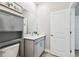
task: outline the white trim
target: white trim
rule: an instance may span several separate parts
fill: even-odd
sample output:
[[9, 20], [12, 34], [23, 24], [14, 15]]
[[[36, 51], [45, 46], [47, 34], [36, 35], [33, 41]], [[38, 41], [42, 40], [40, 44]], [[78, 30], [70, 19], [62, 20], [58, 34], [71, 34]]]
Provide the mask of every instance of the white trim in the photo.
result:
[[57, 57], [57, 56], [52, 53], [49, 49], [45, 49], [44, 51], [49, 53]]
[[71, 36], [71, 49], [72, 51], [71, 56], [74, 57], [75, 57], [75, 8], [78, 3], [79, 2], [76, 2], [72, 3], [70, 7], [71, 15], [70, 14], [71, 19], [71, 23], [70, 24], [72, 33]]
[[51, 51], [48, 49], [43, 50], [46, 52], [47, 52]]
[[45, 49], [45, 52], [49, 52], [47, 53], [53, 54], [49, 49]]
[[71, 36], [71, 49], [72, 51], [71, 56], [74, 57], [75, 55], [75, 8], [71, 8], [71, 13], [70, 18], [71, 16], [71, 20], [70, 23], [71, 21], [70, 26], [71, 28], [70, 29], [72, 33]]

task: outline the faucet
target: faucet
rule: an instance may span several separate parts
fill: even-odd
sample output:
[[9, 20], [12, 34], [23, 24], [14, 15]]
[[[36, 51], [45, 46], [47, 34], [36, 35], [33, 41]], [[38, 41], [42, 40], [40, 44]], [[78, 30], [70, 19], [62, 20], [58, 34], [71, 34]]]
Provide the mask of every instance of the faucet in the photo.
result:
[[39, 35], [37, 31], [35, 31], [31, 33], [33, 34], [31, 35], [36, 34], [34, 35]]

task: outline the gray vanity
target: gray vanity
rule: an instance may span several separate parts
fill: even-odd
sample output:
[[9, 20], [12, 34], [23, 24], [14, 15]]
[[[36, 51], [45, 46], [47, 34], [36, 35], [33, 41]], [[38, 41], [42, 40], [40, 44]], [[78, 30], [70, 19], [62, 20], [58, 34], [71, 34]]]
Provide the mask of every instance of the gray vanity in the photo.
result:
[[43, 53], [44, 49], [45, 39], [45, 35], [33, 35], [35, 36], [30, 35], [25, 35], [24, 38], [25, 45], [24, 43], [25, 47], [24, 45], [25, 55], [25, 57], [38, 57]]

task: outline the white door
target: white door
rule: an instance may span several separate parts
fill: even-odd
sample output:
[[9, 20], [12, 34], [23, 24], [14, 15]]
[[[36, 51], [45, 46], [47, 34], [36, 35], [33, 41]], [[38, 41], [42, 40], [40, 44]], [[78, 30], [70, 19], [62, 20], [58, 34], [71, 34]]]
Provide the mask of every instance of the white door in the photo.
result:
[[50, 49], [51, 51], [54, 55], [63, 57], [66, 56], [70, 56], [70, 13], [69, 9], [65, 9], [63, 10], [62, 10], [51, 13], [50, 27], [50, 36], [51, 34], [50, 39]]

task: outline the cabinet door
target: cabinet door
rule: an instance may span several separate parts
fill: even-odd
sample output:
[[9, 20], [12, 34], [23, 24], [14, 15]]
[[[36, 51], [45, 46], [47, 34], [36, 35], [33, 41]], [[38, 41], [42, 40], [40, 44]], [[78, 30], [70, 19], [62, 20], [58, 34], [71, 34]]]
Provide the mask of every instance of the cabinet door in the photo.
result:
[[40, 47], [39, 45], [40, 51], [40, 56], [44, 50], [44, 41], [42, 39], [39, 43]]
[[24, 54], [25, 52], [25, 57], [34, 57], [34, 48], [33, 41], [31, 40], [25, 39], [24, 52], [25, 50]]
[[35, 57], [39, 57], [41, 54], [41, 50], [40, 43], [41, 42], [35, 44]]
[[44, 50], [44, 38], [41, 42], [41, 52], [45, 51]]
[[38, 57], [41, 55], [44, 50], [44, 37], [43, 37], [39, 38], [39, 39], [35, 41], [35, 56]]

